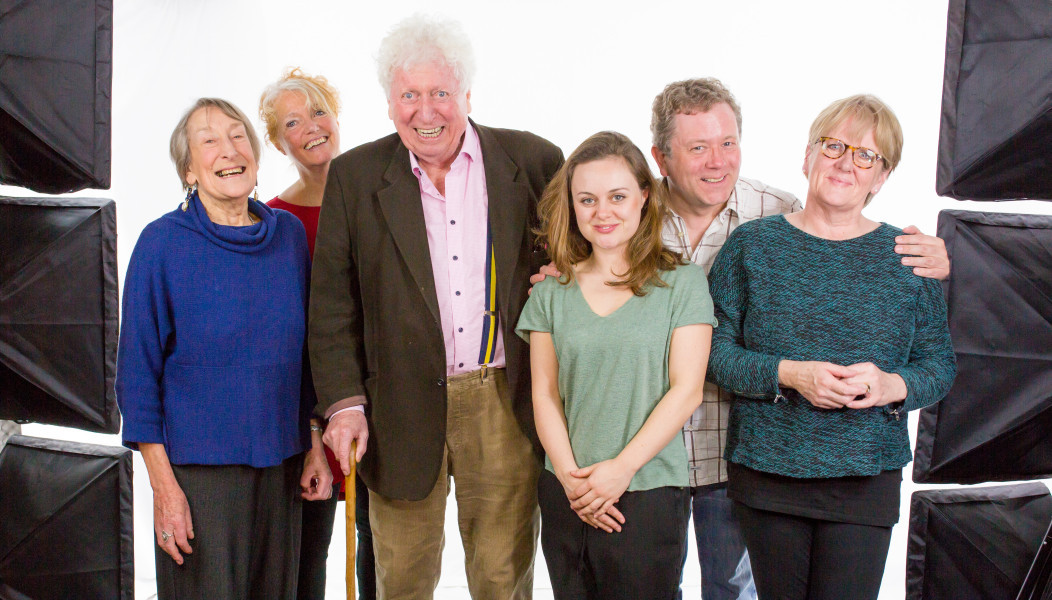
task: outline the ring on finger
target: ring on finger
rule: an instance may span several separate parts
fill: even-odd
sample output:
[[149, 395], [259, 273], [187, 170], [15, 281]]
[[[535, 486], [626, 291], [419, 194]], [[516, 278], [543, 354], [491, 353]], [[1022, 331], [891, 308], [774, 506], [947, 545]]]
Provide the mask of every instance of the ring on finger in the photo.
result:
[[174, 534], [161, 530], [161, 534], [162, 542], [165, 543], [171, 538]]

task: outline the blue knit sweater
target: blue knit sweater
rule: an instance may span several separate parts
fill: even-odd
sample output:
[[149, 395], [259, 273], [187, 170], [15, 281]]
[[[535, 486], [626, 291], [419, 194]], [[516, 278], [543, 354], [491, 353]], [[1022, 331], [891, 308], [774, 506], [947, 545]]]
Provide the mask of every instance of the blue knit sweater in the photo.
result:
[[249, 208], [261, 221], [248, 227], [217, 226], [209, 218], [196, 195], [185, 212], [179, 208], [146, 226], [137, 242], [126, 273], [116, 381], [117, 398], [123, 418], [123, 443], [134, 450], [140, 442], [164, 443], [172, 464], [242, 464], [258, 467], [275, 466], [309, 445], [308, 419], [315, 397], [303, 368], [309, 262], [304, 226], [292, 215], [251, 200]]
[[[892, 250], [900, 230], [884, 224], [866, 235], [838, 242], [812, 236], [789, 224], [783, 216], [773, 216], [741, 225], [729, 238], [711, 269], [710, 286], [719, 324], [714, 332], [709, 371], [716, 384], [736, 393], [729, 420], [725, 459], [753, 469], [793, 477], [829, 477], [869, 475], [905, 466], [911, 458], [905, 413], [941, 400], [950, 389], [957, 369], [946, 320], [946, 308], [939, 282], [914, 276]], [[899, 415], [894, 406], [832, 410], [818, 409], [794, 390], [778, 389], [778, 364], [782, 359], [829, 362], [844, 365], [870, 361], [883, 371], [901, 375], [909, 392]]]

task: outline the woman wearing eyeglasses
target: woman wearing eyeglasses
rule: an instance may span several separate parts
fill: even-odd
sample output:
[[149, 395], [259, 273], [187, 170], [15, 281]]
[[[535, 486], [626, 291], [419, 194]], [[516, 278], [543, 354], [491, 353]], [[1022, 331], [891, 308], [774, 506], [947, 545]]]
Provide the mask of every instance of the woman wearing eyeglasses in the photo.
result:
[[874, 96], [860, 95], [833, 102], [813, 122], [802, 168], [809, 182], [804, 211], [745, 223], [732, 234], [714, 263], [709, 280], [719, 325], [714, 332], [709, 369], [716, 384], [736, 392], [730, 416], [725, 457], [730, 462], [728, 491], [744, 533], [759, 597], [771, 599], [877, 599], [893, 527], [899, 516], [901, 470], [911, 459], [906, 412], [937, 402], [948, 392], [956, 371], [941, 289], [936, 281], [916, 276], [890, 252], [901, 229], [867, 219], [862, 212], [898, 163], [902, 145], [901, 127], [891, 110]]

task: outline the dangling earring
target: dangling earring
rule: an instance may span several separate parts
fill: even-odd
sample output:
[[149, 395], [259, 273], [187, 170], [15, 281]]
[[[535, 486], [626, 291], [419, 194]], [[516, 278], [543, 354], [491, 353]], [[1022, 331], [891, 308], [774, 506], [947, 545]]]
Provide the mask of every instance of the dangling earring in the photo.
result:
[[258, 184], [257, 184], [254, 190], [252, 198], [254, 201], [258, 202]]
[[185, 199], [182, 204], [181, 209], [185, 212], [188, 208], [189, 203], [197, 190], [197, 185], [195, 182], [192, 186], [188, 187]]

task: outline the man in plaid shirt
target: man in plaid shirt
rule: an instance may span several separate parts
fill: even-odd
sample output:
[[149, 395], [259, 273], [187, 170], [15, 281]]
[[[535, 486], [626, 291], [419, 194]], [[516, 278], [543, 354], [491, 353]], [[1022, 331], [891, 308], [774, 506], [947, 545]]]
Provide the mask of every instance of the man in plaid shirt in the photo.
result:
[[[739, 177], [740, 163], [741, 110], [732, 94], [714, 77], [671, 82], [654, 100], [651, 124], [654, 156], [669, 192], [670, 214], [663, 229], [663, 244], [708, 270], [728, 236], [740, 224], [760, 217], [801, 211], [802, 203], [791, 194], [754, 180]], [[702, 600], [756, 600], [748, 554], [726, 494], [727, 469], [722, 457], [725, 441], [727, 421], [732, 394], [706, 381], [703, 402], [684, 427], [683, 434], [689, 460], [694, 521], [702, 578]], [[896, 240], [895, 252], [903, 255], [902, 264], [914, 267], [915, 275], [943, 279], [949, 275], [950, 266], [944, 243], [937, 237], [925, 235], [911, 225]], [[550, 264], [530, 279], [534, 284], [547, 276], [560, 274]]]
[[[670, 213], [663, 230], [663, 243], [708, 271], [729, 234], [740, 224], [760, 217], [801, 211], [802, 203], [791, 194], [739, 176], [740, 162], [741, 111], [732, 94], [715, 78], [683, 80], [670, 84], [654, 99], [652, 115], [653, 154], [668, 187]], [[727, 469], [722, 458], [731, 394], [706, 381], [703, 402], [684, 427], [683, 434], [689, 457], [695, 531], [702, 575], [702, 599], [707, 600], [756, 599], [756, 594], [746, 549], [726, 495]], [[901, 260], [921, 276], [943, 278], [949, 275], [949, 262], [942, 239], [924, 235], [912, 226], [896, 242], [895, 252], [907, 255]]]

